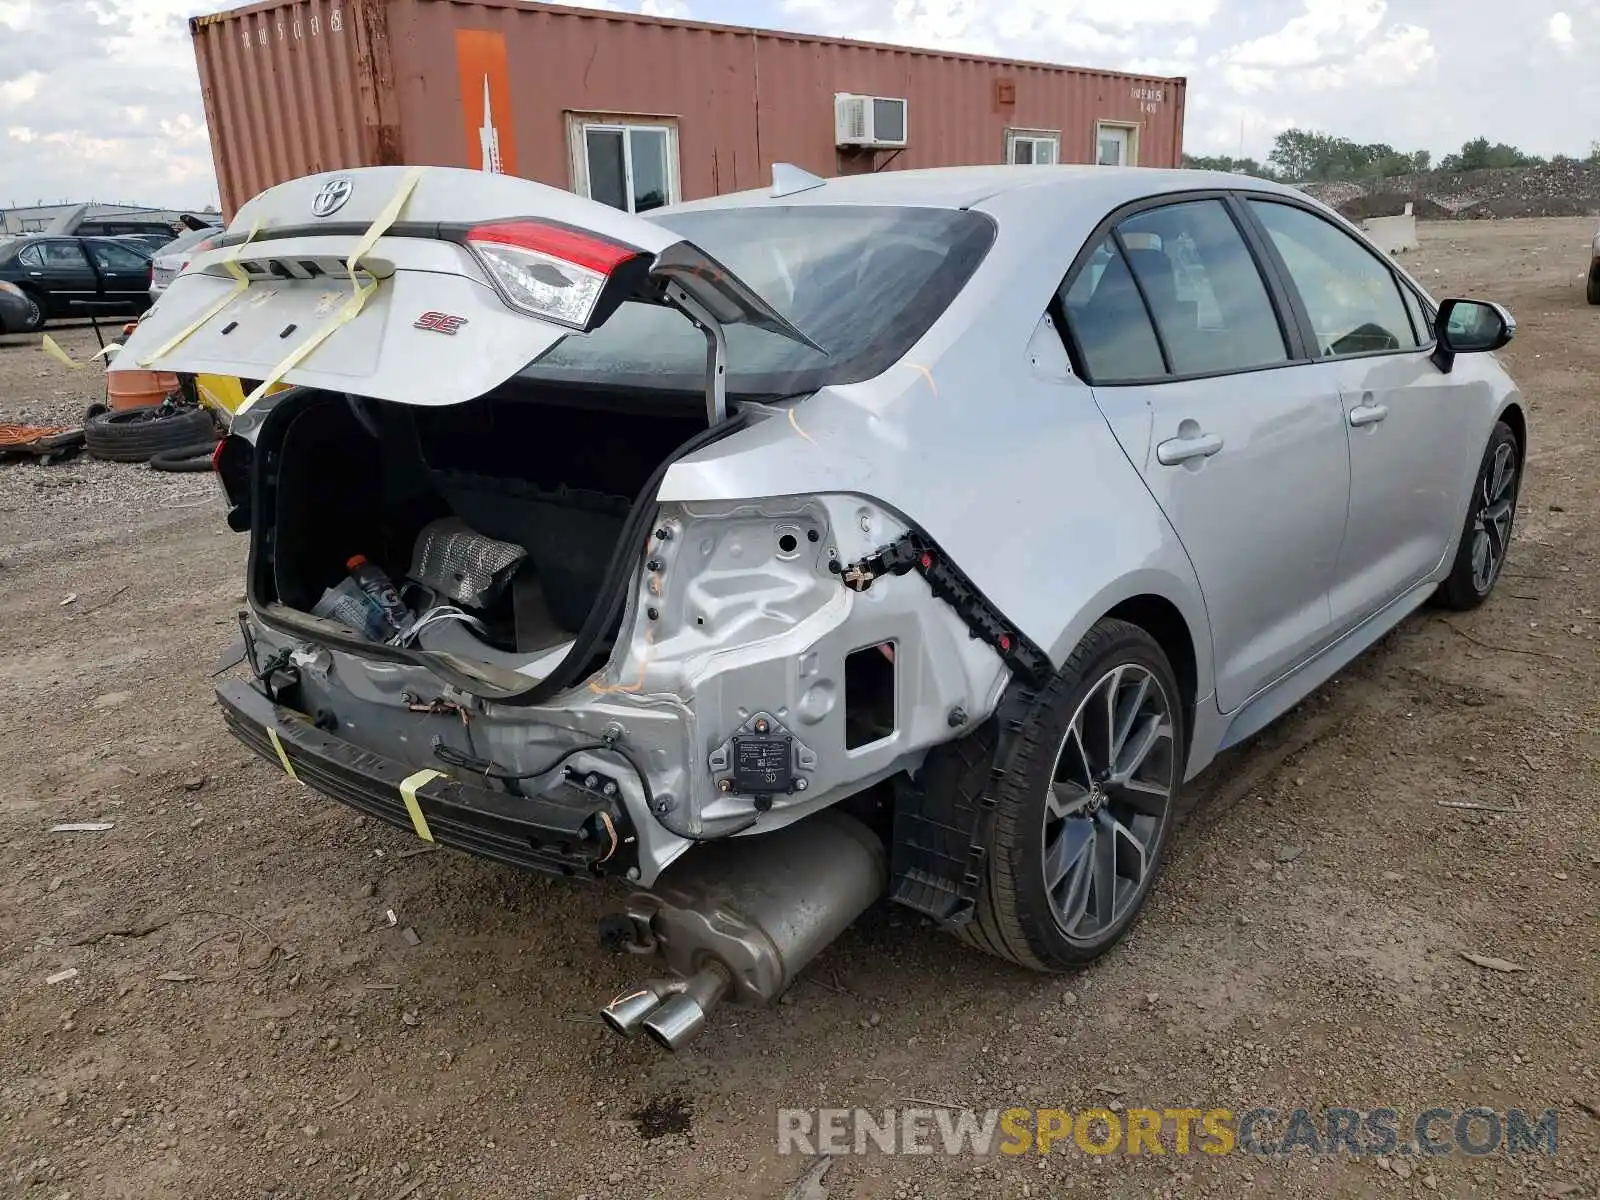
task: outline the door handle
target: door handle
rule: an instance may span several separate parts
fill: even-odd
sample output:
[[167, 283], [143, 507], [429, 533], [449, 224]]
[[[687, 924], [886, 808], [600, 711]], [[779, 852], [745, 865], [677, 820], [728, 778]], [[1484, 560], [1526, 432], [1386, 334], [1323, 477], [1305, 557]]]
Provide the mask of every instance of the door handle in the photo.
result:
[[32, 277], [43, 277], [44, 272], [36, 270], [31, 270], [27, 273]]
[[1210, 456], [1223, 449], [1223, 438], [1214, 434], [1197, 434], [1170, 439], [1159, 443], [1156, 449], [1157, 459], [1160, 464], [1168, 466], [1178, 465], [1191, 460]]
[[1353, 427], [1361, 427], [1375, 424], [1385, 419], [1388, 414], [1388, 409], [1386, 405], [1378, 404], [1363, 404], [1350, 408], [1348, 415], [1348, 423]]

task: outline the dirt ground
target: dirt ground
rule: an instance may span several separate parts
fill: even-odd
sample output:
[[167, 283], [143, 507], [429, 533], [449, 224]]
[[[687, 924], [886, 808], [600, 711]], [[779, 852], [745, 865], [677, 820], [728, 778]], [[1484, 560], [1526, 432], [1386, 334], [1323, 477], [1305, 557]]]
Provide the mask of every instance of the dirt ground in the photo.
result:
[[[635, 966], [600, 949], [594, 927], [615, 896], [543, 881], [420, 844], [291, 784], [224, 734], [206, 675], [240, 608], [245, 541], [224, 529], [210, 479], [98, 463], [0, 465], [0, 1129], [0, 1194], [34, 1198], [220, 1198], [781, 1197], [825, 1194], [792, 1187], [810, 1164], [776, 1149], [778, 1108], [935, 1103], [966, 1107], [1395, 1107], [1405, 1122], [1430, 1105], [1559, 1111], [1559, 1154], [1423, 1160], [1226, 1156], [839, 1157], [822, 1181], [830, 1197], [1594, 1195], [1600, 1186], [1600, 686], [1600, 523], [1594, 455], [1600, 448], [1600, 310], [1585, 306], [1580, 280], [1589, 221], [1546, 220], [1426, 226], [1413, 264], [1434, 292], [1500, 298], [1520, 319], [1507, 359], [1532, 411], [1531, 465], [1509, 566], [1491, 604], [1465, 617], [1423, 611], [1297, 712], [1195, 782], [1196, 808], [1137, 932], [1096, 966], [1067, 979], [1036, 978], [972, 954], [901, 909], [869, 912], [773, 1011], [720, 1010], [708, 1035], [680, 1057], [616, 1039], [594, 1021], [595, 1007], [638, 979]], [[0, 420], [71, 415], [97, 393], [94, 371], [70, 371], [19, 338], [0, 339]], [[113, 821], [107, 832], [50, 832], [54, 822]], [[1507, 974], [1467, 962], [1463, 950], [1523, 967]], [[75, 354], [94, 349], [85, 329], [57, 333]]]

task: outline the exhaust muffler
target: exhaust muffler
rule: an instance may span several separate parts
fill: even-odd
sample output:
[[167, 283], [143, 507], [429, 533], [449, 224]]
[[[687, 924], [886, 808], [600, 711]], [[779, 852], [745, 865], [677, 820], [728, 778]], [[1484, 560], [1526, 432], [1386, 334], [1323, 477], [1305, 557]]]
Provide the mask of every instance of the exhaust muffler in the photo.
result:
[[696, 846], [665, 871], [652, 890], [632, 894], [624, 910], [633, 935], [629, 952], [657, 959], [670, 973], [622, 994], [601, 1010], [603, 1023], [626, 1037], [641, 1031], [666, 1050], [678, 1051], [704, 1029], [710, 1014], [724, 999], [760, 1006], [775, 1003], [809, 962], [887, 890], [887, 860], [881, 840], [859, 820], [829, 809], [774, 833]]

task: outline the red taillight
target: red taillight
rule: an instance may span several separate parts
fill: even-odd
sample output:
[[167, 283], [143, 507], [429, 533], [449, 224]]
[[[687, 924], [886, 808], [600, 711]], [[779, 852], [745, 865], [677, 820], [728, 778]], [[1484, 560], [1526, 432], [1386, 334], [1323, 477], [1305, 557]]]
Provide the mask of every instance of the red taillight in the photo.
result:
[[539, 220], [524, 219], [492, 223], [474, 227], [465, 236], [470, 244], [495, 244], [531, 251], [607, 276], [624, 262], [642, 252], [637, 248], [581, 231]]
[[626, 265], [646, 256], [640, 249], [593, 234], [537, 219], [518, 219], [475, 226], [466, 233], [465, 242], [489, 275], [506, 304], [519, 311], [580, 330], [588, 330], [602, 313], [601, 299], [612, 276]]
[[226, 444], [225, 440], [219, 440], [215, 446], [211, 460], [211, 465], [213, 472], [220, 473], [222, 455]]

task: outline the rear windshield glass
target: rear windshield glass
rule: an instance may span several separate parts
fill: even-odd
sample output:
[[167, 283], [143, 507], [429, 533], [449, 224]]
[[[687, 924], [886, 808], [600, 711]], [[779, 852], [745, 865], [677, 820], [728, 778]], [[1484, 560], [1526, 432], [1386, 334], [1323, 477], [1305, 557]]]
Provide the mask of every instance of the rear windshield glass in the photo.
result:
[[[992, 243], [995, 228], [986, 216], [961, 210], [854, 206], [799, 206], [714, 209], [651, 215], [651, 219], [682, 235], [728, 268], [828, 353], [822, 353], [777, 334], [741, 324], [727, 328], [730, 395], [787, 395], [874, 377], [898, 360], [933, 323], [963, 287]], [[690, 391], [704, 390], [706, 339], [676, 310], [630, 301], [590, 335], [570, 335], [521, 373], [529, 378]]]

